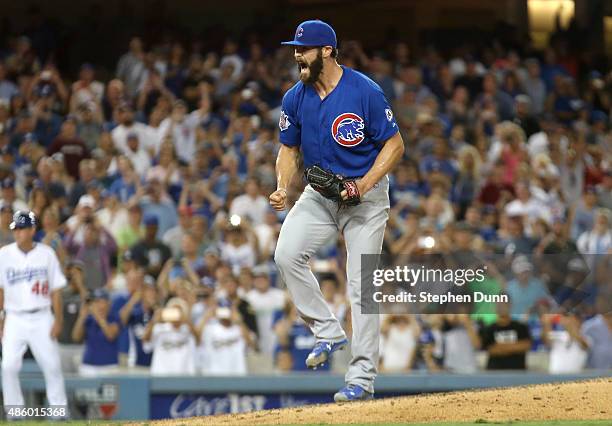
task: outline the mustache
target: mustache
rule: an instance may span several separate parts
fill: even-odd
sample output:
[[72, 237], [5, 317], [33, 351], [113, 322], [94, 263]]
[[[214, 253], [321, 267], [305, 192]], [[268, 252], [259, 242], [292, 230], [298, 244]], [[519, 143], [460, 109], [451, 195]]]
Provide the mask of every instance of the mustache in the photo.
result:
[[319, 78], [321, 74], [323, 67], [323, 62], [322, 51], [319, 51], [315, 60], [314, 60], [309, 64], [304, 61], [298, 61], [297, 66], [300, 73], [305, 67], [310, 71], [308, 77], [301, 77], [302, 82], [306, 84], [314, 84]]

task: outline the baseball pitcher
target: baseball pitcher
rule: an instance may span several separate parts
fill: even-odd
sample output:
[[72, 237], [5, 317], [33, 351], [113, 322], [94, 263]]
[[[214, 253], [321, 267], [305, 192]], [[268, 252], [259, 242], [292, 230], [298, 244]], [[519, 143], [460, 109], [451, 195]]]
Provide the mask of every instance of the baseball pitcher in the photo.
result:
[[383, 238], [389, 210], [388, 173], [403, 156], [404, 145], [391, 109], [380, 87], [365, 75], [337, 63], [337, 45], [336, 34], [330, 25], [318, 20], [310, 20], [299, 25], [292, 41], [282, 43], [294, 47], [294, 56], [300, 71], [300, 80], [284, 95], [279, 125], [281, 146], [276, 163], [278, 189], [270, 195], [270, 203], [277, 211], [285, 208], [288, 187], [298, 167], [298, 157], [301, 149], [308, 184], [283, 223], [275, 253], [275, 261], [299, 313], [310, 327], [317, 341], [306, 361], [308, 368], [315, 368], [328, 361], [331, 353], [344, 347], [348, 342], [344, 331], [323, 298], [318, 282], [308, 266], [309, 259], [331, 234], [341, 232], [346, 242], [348, 287], [352, 311], [352, 358], [346, 376], [346, 386], [334, 395], [334, 400], [340, 402], [373, 398], [373, 384], [377, 371], [379, 343], [379, 319], [377, 315], [362, 315], [361, 310], [361, 254], [379, 254], [382, 249]]

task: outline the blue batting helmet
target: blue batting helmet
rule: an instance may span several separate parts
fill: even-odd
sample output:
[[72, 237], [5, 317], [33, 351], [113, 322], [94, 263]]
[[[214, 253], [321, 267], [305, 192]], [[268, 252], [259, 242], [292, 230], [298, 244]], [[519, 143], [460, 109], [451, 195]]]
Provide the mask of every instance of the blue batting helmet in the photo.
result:
[[36, 226], [36, 217], [34, 213], [30, 211], [31, 212], [25, 211], [17, 211], [13, 216], [13, 221], [10, 225], [11, 230], [28, 228]]

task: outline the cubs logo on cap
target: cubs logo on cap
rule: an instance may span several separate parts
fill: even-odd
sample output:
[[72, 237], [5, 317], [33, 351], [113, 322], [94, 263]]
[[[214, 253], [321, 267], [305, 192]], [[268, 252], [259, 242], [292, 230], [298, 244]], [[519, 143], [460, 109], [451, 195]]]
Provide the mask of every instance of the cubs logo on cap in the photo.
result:
[[13, 222], [9, 226], [10, 230], [30, 228], [36, 226], [36, 215], [32, 212], [21, 211], [17, 211], [13, 217]]
[[335, 118], [332, 125], [331, 131], [333, 139], [339, 144], [346, 147], [350, 147], [355, 146], [362, 142], [365, 138], [364, 129], [365, 126], [363, 118], [354, 113], [343, 113]]

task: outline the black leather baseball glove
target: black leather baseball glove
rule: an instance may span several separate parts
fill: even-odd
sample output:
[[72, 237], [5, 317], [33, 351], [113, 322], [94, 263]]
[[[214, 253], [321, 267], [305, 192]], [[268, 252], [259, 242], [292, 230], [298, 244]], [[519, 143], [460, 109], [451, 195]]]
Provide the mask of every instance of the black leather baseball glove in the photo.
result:
[[[360, 194], [355, 180], [350, 179], [346, 179], [329, 171], [324, 170], [319, 166], [315, 165], [305, 169], [305, 177], [312, 188], [328, 199], [335, 201], [342, 205], [349, 206], [353, 206], [360, 203]], [[347, 199], [343, 200], [341, 194], [345, 189], [347, 193]]]

